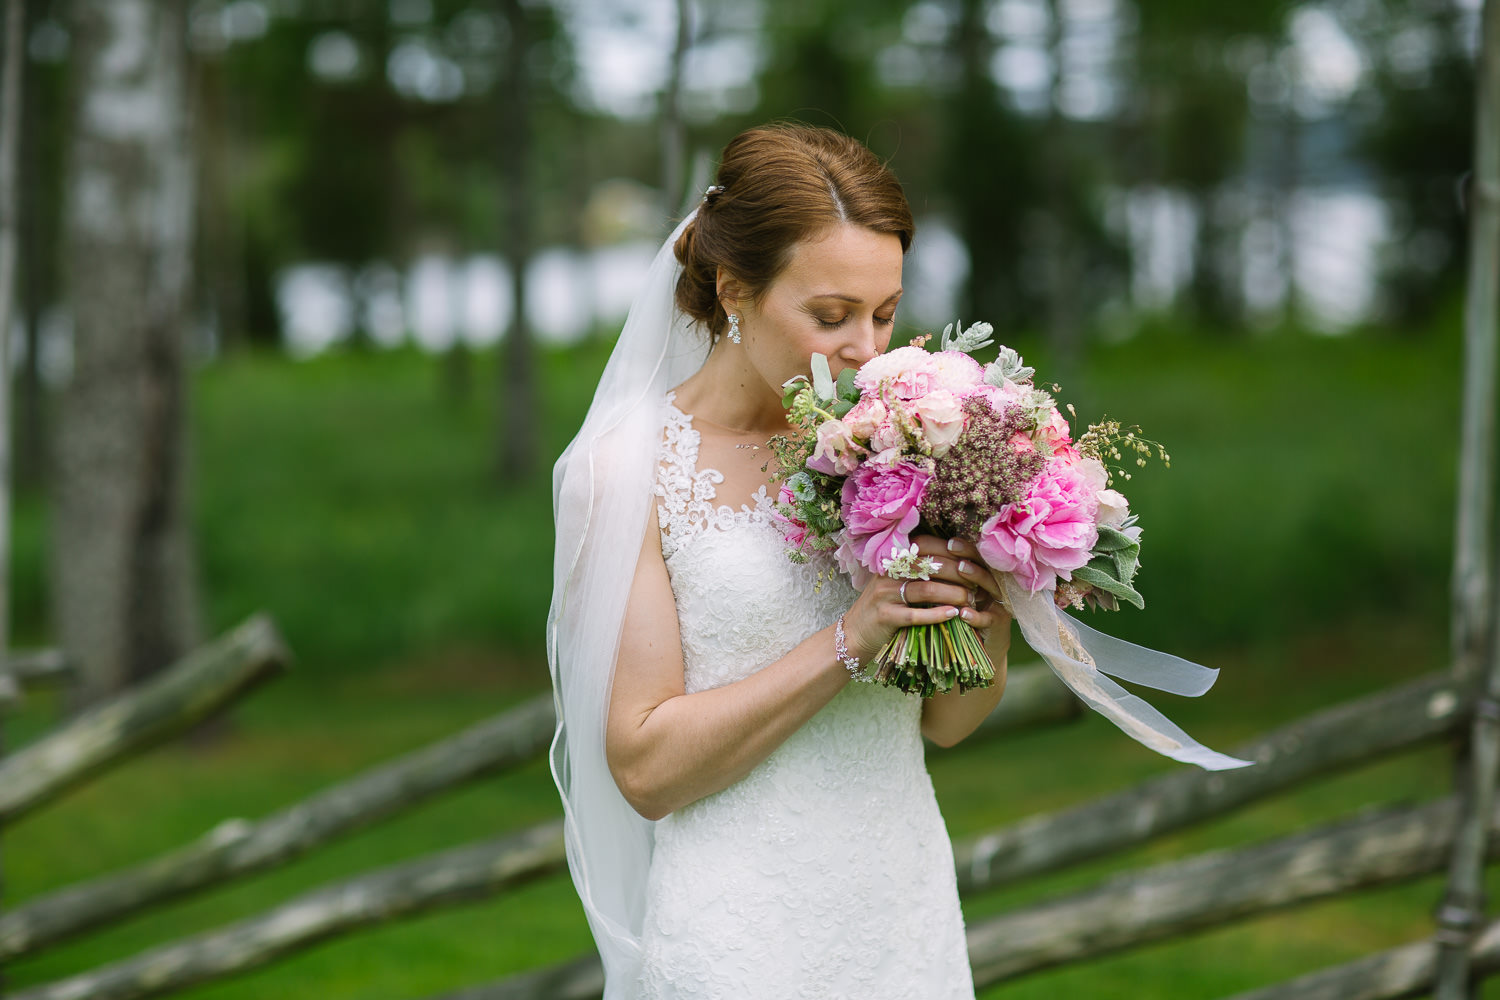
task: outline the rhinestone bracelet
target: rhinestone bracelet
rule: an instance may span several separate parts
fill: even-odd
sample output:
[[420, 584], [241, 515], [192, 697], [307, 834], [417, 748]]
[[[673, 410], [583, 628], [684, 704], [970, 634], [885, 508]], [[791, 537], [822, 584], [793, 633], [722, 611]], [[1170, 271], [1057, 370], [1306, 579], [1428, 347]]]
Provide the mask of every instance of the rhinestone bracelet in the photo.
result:
[[858, 658], [850, 655], [846, 642], [844, 627], [844, 615], [840, 615], [835, 625], [835, 648], [837, 657], [846, 668], [855, 681], [868, 682], [873, 679], [861, 673], [861, 666]]

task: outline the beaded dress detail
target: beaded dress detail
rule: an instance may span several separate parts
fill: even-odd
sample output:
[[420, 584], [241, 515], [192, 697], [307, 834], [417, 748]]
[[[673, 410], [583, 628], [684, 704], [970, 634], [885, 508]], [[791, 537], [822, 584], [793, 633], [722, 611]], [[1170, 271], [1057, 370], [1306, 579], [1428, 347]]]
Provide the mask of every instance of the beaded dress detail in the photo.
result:
[[[643, 963], [637, 994], [645, 1000], [788, 1000], [792, 998], [879, 998], [883, 1000], [973, 1000], [974, 994], [949, 840], [925, 765], [918, 697], [877, 685], [851, 683], [741, 781], [671, 813], [656, 824], [642, 935]], [[656, 488], [662, 547], [678, 609], [687, 693], [707, 690], [748, 677], [835, 621], [858, 595], [840, 573], [815, 590], [820, 562], [791, 563], [765, 487], [738, 509], [715, 502], [719, 471], [697, 468], [699, 435], [668, 393], [664, 401], [664, 433]]]

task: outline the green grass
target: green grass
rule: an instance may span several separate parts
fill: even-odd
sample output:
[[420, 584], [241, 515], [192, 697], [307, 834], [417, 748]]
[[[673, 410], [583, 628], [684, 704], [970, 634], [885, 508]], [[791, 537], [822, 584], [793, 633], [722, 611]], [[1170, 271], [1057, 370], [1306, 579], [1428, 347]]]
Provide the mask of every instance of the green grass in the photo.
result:
[[[274, 615], [298, 658], [290, 673], [231, 709], [232, 739], [203, 749], [172, 742], [128, 762], [5, 831], [5, 873], [8, 905], [160, 854], [235, 816], [255, 819], [390, 757], [431, 742], [547, 688], [541, 630], [551, 586], [550, 469], [501, 489], [491, 479], [493, 355], [477, 357], [471, 398], [446, 392], [437, 361], [407, 351], [298, 361], [244, 357], [201, 371], [195, 382], [196, 510], [210, 628], [217, 632], [262, 607]], [[1323, 339], [1287, 335], [1233, 343], [1158, 336], [1096, 351], [1062, 391], [1086, 422], [1103, 412], [1139, 423], [1173, 453], [1172, 469], [1148, 468], [1125, 486], [1146, 527], [1142, 576], [1148, 611], [1105, 620], [1109, 630], [1222, 668], [1217, 686], [1201, 700], [1158, 694], [1150, 700], [1216, 750], [1302, 714], [1444, 666], [1458, 363], [1452, 337]], [[231, 980], [183, 994], [194, 999], [421, 997], [572, 956], [591, 943], [569, 881], [558, 877], [505, 896], [335, 939]], [[1443, 880], [1437, 877], [1277, 914], [1032, 977], [986, 992], [991, 997], [1212, 997], [1278, 980], [1428, 934]], [[35, 985], [257, 913], [317, 885], [557, 815], [556, 795], [542, 762], [475, 784], [280, 869], [161, 909], [7, 968], [9, 986]], [[931, 754], [929, 766], [954, 837], [1070, 805], [1174, 767], [1092, 714], [1068, 726]], [[1147, 847], [965, 903], [970, 921], [1139, 865], [1287, 833], [1375, 802], [1430, 799], [1449, 788], [1449, 750], [1431, 746], [1326, 779]], [[575, 429], [607, 352], [598, 345], [543, 356], [545, 403], [534, 430], [554, 456]], [[22, 496], [17, 509], [17, 631], [45, 638], [40, 584], [47, 526], [39, 499]], [[55, 697], [35, 696], [6, 727], [9, 746], [27, 742], [59, 720]], [[1027, 359], [1047, 375], [1046, 354], [1023, 343]]]

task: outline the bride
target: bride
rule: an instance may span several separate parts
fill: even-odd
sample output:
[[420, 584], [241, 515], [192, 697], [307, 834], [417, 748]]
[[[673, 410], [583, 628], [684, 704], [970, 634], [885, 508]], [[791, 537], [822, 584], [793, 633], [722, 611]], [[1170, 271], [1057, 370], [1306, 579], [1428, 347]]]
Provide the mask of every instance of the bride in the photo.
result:
[[[923, 738], [950, 747], [974, 730], [1003, 695], [1011, 623], [994, 576], [968, 542], [916, 539], [942, 566], [929, 582], [877, 577], [858, 593], [825, 555], [800, 566], [788, 559], [772, 501], [776, 488], [767, 439], [790, 431], [781, 401], [783, 382], [809, 372], [812, 353], [827, 355], [835, 375], [887, 349], [902, 291], [902, 262], [914, 235], [911, 213], [899, 181], [863, 144], [828, 129], [775, 124], [742, 133], [725, 147], [716, 181], [664, 245], [638, 295], [581, 430], [557, 464], [554, 483], [557, 542], [549, 647], [558, 718], [551, 763], [564, 803], [569, 864], [605, 966], [605, 998], [973, 998], [950, 844], [923, 759]], [[981, 631], [997, 672], [992, 688], [924, 699], [854, 680], [854, 673], [897, 628], [959, 615]]]

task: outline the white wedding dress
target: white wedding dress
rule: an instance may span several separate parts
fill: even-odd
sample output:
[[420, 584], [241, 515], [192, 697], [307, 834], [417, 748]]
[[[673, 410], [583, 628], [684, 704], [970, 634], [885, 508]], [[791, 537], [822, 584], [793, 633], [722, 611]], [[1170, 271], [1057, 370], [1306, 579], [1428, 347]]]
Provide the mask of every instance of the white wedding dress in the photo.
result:
[[[742, 781], [673, 812], [654, 825], [655, 846], [647, 883], [639, 996], [653, 1000], [789, 1000], [793, 998], [868, 1000], [971, 1000], [974, 996], [950, 843], [924, 762], [920, 698], [878, 685], [851, 683]], [[744, 678], [786, 654], [810, 634], [829, 626], [857, 595], [842, 573], [815, 589], [819, 561], [802, 566], [789, 561], [765, 486], [741, 509], [716, 504], [717, 471], [696, 468], [699, 435], [668, 393], [664, 402], [664, 441], [656, 489], [663, 550], [678, 608], [687, 692], [706, 690]]]

